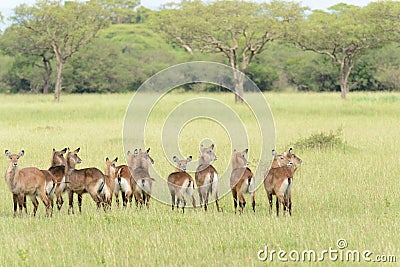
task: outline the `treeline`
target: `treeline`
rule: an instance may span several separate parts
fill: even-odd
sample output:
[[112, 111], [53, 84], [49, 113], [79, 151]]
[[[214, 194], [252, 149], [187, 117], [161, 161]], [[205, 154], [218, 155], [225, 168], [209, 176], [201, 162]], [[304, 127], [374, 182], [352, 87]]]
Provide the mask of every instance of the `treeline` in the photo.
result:
[[[190, 15], [190, 3], [184, 2], [155, 11], [138, 6], [138, 1], [119, 1], [123, 4], [113, 6], [105, 0], [87, 3], [99, 2], [108, 22], [102, 22], [92, 34], [94, 38], [79, 46], [69, 54], [63, 54], [62, 81], [62, 91], [74, 93], [97, 93], [134, 91], [150, 76], [172, 65], [193, 60], [205, 60], [221, 62], [233, 66], [237, 63], [237, 69], [244, 72], [263, 90], [342, 91], [341, 71], [345, 71], [337, 59], [352, 63], [347, 79], [348, 86], [347, 90], [400, 90], [400, 50], [398, 40], [399, 24], [398, 20], [390, 25], [390, 33], [378, 32], [375, 25], [363, 24], [362, 27], [371, 27], [368, 32], [359, 26], [358, 18], [354, 18], [354, 12], [370, 12], [368, 16], [381, 16], [379, 4], [398, 7], [400, 3], [388, 1], [377, 2], [375, 7], [361, 8], [342, 4], [331, 8], [328, 12], [307, 10], [299, 5], [288, 7], [283, 6], [283, 1], [274, 1], [281, 4], [279, 11], [297, 10], [298, 14], [289, 18], [287, 25], [277, 27], [279, 20], [283, 21], [287, 18], [280, 13], [275, 21], [253, 20], [257, 24], [269, 23], [270, 34], [273, 38], [263, 43], [255, 43], [246, 51], [246, 45], [256, 39], [263, 40], [265, 31], [261, 26], [252, 32], [253, 40], [241, 35], [252, 26], [252, 19], [248, 17], [245, 21], [231, 20], [233, 10], [225, 10], [223, 6], [213, 6], [213, 12], [221, 13], [215, 23], [226, 19], [228, 30], [230, 25], [237, 28], [228, 35], [221, 21], [219, 29], [212, 29], [206, 24], [200, 26], [202, 14], [205, 22], [210, 20], [200, 9], [213, 5], [195, 1], [197, 18]], [[34, 13], [46, 8], [51, 1], [38, 1], [37, 10], [30, 10], [28, 5], [16, 9], [16, 15], [10, 20], [14, 23], [0, 35], [0, 92], [18, 93], [22, 92], [49, 93], [54, 92], [59, 74], [58, 56], [54, 49], [57, 43], [53, 43], [42, 36], [35, 36], [34, 31], [28, 31]], [[208, 40], [189, 27], [188, 31], [184, 32], [186, 26], [178, 24], [178, 19], [187, 25], [191, 21], [198, 30], [203, 26], [209, 28], [214, 40]], [[195, 85], [186, 85], [185, 90], [222, 90], [210, 85]], [[237, 54], [249, 52], [248, 57], [239, 57], [233, 62], [228, 49], [235, 49], [231, 44], [237, 42]], [[330, 37], [319, 34], [320, 41], [312, 34], [319, 29], [325, 32], [330, 32], [329, 23], [337, 29]], [[341, 25], [327, 21], [333, 16], [348, 23]], [[365, 42], [362, 36], [373, 41], [374, 45]], [[262, 7], [269, 10], [277, 10], [275, 6]], [[263, 47], [261, 51], [254, 52], [258, 44]], [[242, 12], [246, 6], [238, 6], [236, 10]], [[351, 49], [355, 50], [360, 49], [359, 53], [349, 54]], [[378, 18], [369, 17], [363, 19], [372, 21]], [[347, 34], [347, 39], [335, 37]], [[353, 19], [354, 25], [344, 19]], [[220, 42], [220, 47], [212, 45], [216, 42]], [[215, 1], [225, 5], [227, 1]], [[241, 69], [245, 61], [249, 64]], [[231, 37], [237, 33], [237, 40]], [[354, 45], [346, 48], [347, 43]], [[222, 12], [228, 12], [221, 18]], [[233, 1], [238, 4], [244, 1]], [[385, 34], [392, 36], [386, 39]], [[217, 31], [225, 31], [224, 35]]]

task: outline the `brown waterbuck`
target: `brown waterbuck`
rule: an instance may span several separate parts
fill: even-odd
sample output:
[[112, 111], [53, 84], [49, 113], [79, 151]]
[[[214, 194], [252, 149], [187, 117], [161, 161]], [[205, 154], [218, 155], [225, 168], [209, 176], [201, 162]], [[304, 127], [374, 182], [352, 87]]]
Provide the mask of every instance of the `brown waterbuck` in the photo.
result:
[[129, 199], [132, 203], [132, 200], [133, 190], [132, 189], [133, 185], [131, 185], [131, 173], [128, 166], [126, 165], [120, 165], [116, 167], [116, 176], [114, 184], [114, 193], [116, 200], [117, 206], [119, 206], [119, 192], [122, 192], [121, 193], [123, 205], [125, 208]]
[[175, 202], [175, 197], [177, 197], [176, 204], [177, 210], [181, 201], [182, 203], [182, 209], [183, 213], [186, 205], [186, 200], [184, 196], [186, 194], [191, 200], [193, 207], [195, 207], [194, 188], [194, 182], [192, 177], [186, 172], [187, 164], [192, 160], [192, 156], [190, 156], [184, 160], [180, 160], [177, 156], [173, 156], [173, 160], [177, 165], [176, 172], [171, 173], [168, 177], [167, 182], [168, 180], [168, 187], [170, 191], [172, 202], [172, 210], [174, 210]]
[[[116, 200], [117, 206], [119, 206], [119, 192], [121, 192], [123, 206], [126, 207], [128, 200], [132, 203], [133, 194], [135, 193], [135, 198], [142, 203], [141, 197], [136, 189], [136, 184], [133, 179], [130, 168], [126, 165], [120, 165], [116, 167], [116, 173], [117, 173], [115, 181], [114, 193]], [[128, 160], [128, 165], [133, 166], [135, 165], [136, 158], [138, 154], [138, 150], [136, 149], [134, 154], [129, 151], [127, 152]]]
[[230, 179], [230, 185], [233, 196], [235, 214], [236, 212], [239, 198], [239, 203], [240, 213], [242, 213], [246, 203], [244, 196], [244, 193], [250, 192], [253, 211], [255, 212], [255, 179], [251, 170], [247, 167], [248, 163], [246, 156], [248, 152], [248, 148], [241, 152], [234, 149], [231, 162], [232, 164], [232, 171]]
[[39, 196], [43, 202], [46, 208], [46, 216], [52, 215], [50, 213], [51, 205], [46, 193], [46, 188], [47, 184], [45, 175], [38, 168], [32, 167], [24, 168], [20, 170], [18, 169], [19, 160], [24, 154], [24, 149], [18, 154], [12, 154], [7, 150], [5, 150], [5, 154], [10, 160], [10, 162], [5, 175], [5, 181], [13, 195], [14, 213], [14, 217], [16, 214], [17, 206], [18, 204], [21, 214], [22, 212], [22, 207], [25, 206], [26, 211], [26, 206], [24, 203], [25, 196], [29, 195], [34, 206], [33, 215], [35, 216], [37, 211], [38, 203], [36, 196]]
[[68, 148], [67, 158], [66, 156], [65, 176], [66, 188], [68, 193], [69, 201], [69, 206], [68, 213], [72, 212], [74, 215], [73, 200], [73, 195], [75, 192], [78, 196], [78, 203], [79, 211], [81, 214], [82, 198], [83, 193], [89, 193], [90, 195], [97, 205], [97, 208], [100, 209], [101, 203], [103, 200], [100, 194], [107, 194], [102, 190], [107, 190], [107, 187], [105, 185], [105, 176], [99, 169], [95, 168], [88, 168], [77, 170], [75, 168], [76, 164], [83, 162], [78, 155], [80, 148], [75, 149], [77, 150], [71, 151]]
[[128, 165], [132, 175], [131, 178], [131, 184], [135, 184], [135, 187], [133, 193], [135, 197], [136, 205], [139, 203], [144, 204], [148, 207], [151, 196], [152, 184], [155, 179], [151, 178], [148, 169], [150, 164], [154, 164], [154, 160], [149, 156], [150, 147], [145, 151], [135, 149], [134, 154], [131, 161], [129, 159]]
[[64, 155], [67, 151], [67, 148], [62, 149], [64, 150], [56, 151], [53, 147], [51, 163], [51, 167], [47, 170], [55, 177], [56, 181], [56, 183], [55, 194], [57, 199], [56, 202], [59, 212], [64, 202], [62, 197], [62, 193], [64, 192], [66, 187], [65, 180], [65, 170], [66, 160], [64, 156]]
[[107, 190], [102, 190], [101, 196], [104, 202], [104, 208], [109, 207], [107, 208], [111, 208], [112, 201], [112, 197], [114, 192], [116, 173], [116, 162], [118, 161], [118, 157], [116, 157], [112, 162], [107, 156], [106, 160], [105, 179], [105, 185], [107, 188]]
[[[288, 152], [285, 156], [293, 163], [292, 170], [293, 170], [293, 174], [297, 171], [298, 167], [302, 164], [302, 160], [293, 153], [293, 148], [290, 148]], [[289, 215], [291, 215], [292, 205], [292, 196], [291, 191], [292, 193], [293, 176], [288, 182], [289, 182], [289, 186], [290, 188], [288, 190], [288, 199], [285, 194], [285, 200], [288, 202], [283, 207], [284, 213], [286, 210], [287, 207], [289, 211]]]
[[302, 163], [302, 160], [295, 155], [292, 148], [290, 148], [288, 153], [284, 152], [283, 155], [276, 155], [274, 161], [276, 164], [273, 163], [272, 166], [278, 166], [270, 169], [264, 179], [264, 187], [267, 193], [268, 198], [269, 202], [269, 213], [272, 214], [272, 196], [276, 195], [276, 203], [277, 217], [279, 214], [279, 203], [282, 203], [284, 208], [284, 213], [288, 208], [289, 212], [289, 215], [291, 215], [291, 208], [292, 204], [291, 197], [291, 193], [293, 181], [293, 175], [296, 170], [298, 165]]
[[218, 201], [218, 174], [215, 168], [210, 164], [214, 161], [218, 159], [217, 158], [214, 152], [214, 144], [210, 145], [212, 146], [207, 147], [201, 146], [200, 151], [200, 155], [199, 164], [196, 170], [195, 177], [196, 184], [199, 192], [200, 206], [202, 206], [204, 201], [204, 208], [206, 212], [207, 210], [208, 200], [209, 194], [214, 194], [217, 211], [221, 211]]

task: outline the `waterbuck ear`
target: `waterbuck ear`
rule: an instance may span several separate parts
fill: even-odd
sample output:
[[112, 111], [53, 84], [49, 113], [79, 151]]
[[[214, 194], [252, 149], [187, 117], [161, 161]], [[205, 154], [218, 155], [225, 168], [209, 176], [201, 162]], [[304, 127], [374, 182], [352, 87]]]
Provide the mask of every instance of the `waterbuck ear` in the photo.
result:
[[275, 149], [272, 150], [272, 155], [275, 157], [277, 157], [277, 153]]
[[5, 155], [11, 159], [11, 154], [9, 150], [5, 150]]
[[139, 153], [138, 149], [135, 149], [134, 152], [134, 157], [136, 157]]
[[176, 163], [178, 163], [179, 160], [177, 156], [174, 155], [173, 157], [173, 161]]
[[18, 157], [18, 159], [24, 155], [24, 150], [22, 150], [18, 155], [17, 159]]
[[154, 160], [148, 155], [147, 156], [149, 159], [152, 165], [153, 163], [154, 165]]
[[107, 156], [106, 158], [106, 162], [109, 162], [109, 158]]
[[64, 154], [67, 152], [67, 148], [63, 148], [65, 149], [61, 150], [61, 153]]
[[113, 162], [117, 162], [118, 161], [118, 157], [116, 157], [113, 161]]
[[292, 155], [293, 153], [293, 148], [290, 148], [288, 153], [290, 154], [288, 155]]
[[283, 153], [284, 158], [285, 157], [287, 156], [287, 152], [285, 150]]
[[54, 154], [55, 150], [56, 151], [54, 147], [52, 150]]
[[149, 153], [150, 149], [149, 147], [146, 152]]
[[78, 153], [80, 151], [80, 147], [79, 147], [73, 152]]
[[192, 156], [190, 156], [187, 158], [187, 162], [193, 161], [192, 160]]
[[132, 154], [131, 153], [129, 150], [127, 153], [128, 156]]
[[248, 152], [248, 148], [247, 148], [241, 153], [247, 154]]
[[211, 149], [214, 149], [214, 144], [212, 144], [211, 147]]

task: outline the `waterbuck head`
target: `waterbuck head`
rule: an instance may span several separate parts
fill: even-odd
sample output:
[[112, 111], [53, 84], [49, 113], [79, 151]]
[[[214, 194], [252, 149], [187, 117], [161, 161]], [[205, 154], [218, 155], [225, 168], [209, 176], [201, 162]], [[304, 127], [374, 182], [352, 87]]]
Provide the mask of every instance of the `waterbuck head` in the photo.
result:
[[106, 169], [105, 174], [109, 176], [115, 177], [116, 169], [116, 164], [118, 160], [118, 157], [116, 157], [113, 161], [109, 160], [108, 156], [106, 159]]
[[291, 158], [286, 157], [285, 154], [287, 152], [285, 152], [282, 154], [277, 154], [276, 150], [274, 148], [272, 151], [272, 154], [274, 157], [271, 167], [272, 168], [277, 168], [287, 166], [292, 166], [293, 164], [290, 159]]
[[65, 165], [66, 163], [66, 157], [65, 159], [64, 155], [67, 151], [67, 148], [62, 149], [64, 150], [56, 151], [53, 147], [52, 157], [51, 166], [58, 166]]
[[24, 154], [24, 150], [21, 151], [18, 155], [16, 154], [11, 154], [9, 150], [5, 150], [5, 154], [10, 160], [10, 162], [11, 166], [15, 168], [18, 167], [18, 162], [19, 158], [21, 158]]
[[214, 144], [208, 147], [204, 147], [202, 143], [200, 150], [200, 158], [199, 163], [202, 164], [211, 164], [212, 162], [217, 160], [217, 157], [215, 153], [214, 152]]
[[238, 151], [235, 150], [237, 149], [234, 149], [231, 162], [232, 163], [232, 167], [233, 169], [247, 167], [248, 165], [248, 161], [246, 158], [247, 152], [248, 154], [248, 149], [243, 150], [242, 152]]
[[129, 150], [128, 153], [128, 165], [131, 169], [135, 169], [140, 167], [143, 168], [148, 169], [149, 164], [154, 164], [154, 160], [151, 158], [149, 154], [150, 148], [149, 148], [145, 151], [140, 150], [142, 149], [135, 149], [133, 153], [133, 155]]
[[293, 152], [293, 148], [290, 148], [288, 152], [284, 152], [283, 154], [286, 158], [291, 161], [296, 169], [301, 163], [302, 165], [302, 159], [301, 159], [294, 154]]
[[80, 148], [75, 149], [77, 150], [72, 151], [71, 152], [69, 148], [66, 150], [68, 151], [66, 159], [66, 164], [67, 164], [69, 168], [75, 168], [75, 165], [78, 164], [82, 163], [82, 161], [78, 154], [80, 150]]
[[176, 155], [175, 157], [174, 155], [173, 160], [176, 164], [178, 173], [179, 172], [186, 172], [188, 162], [192, 161], [192, 156], [189, 156], [187, 159], [183, 160], [179, 160], [179, 159]]

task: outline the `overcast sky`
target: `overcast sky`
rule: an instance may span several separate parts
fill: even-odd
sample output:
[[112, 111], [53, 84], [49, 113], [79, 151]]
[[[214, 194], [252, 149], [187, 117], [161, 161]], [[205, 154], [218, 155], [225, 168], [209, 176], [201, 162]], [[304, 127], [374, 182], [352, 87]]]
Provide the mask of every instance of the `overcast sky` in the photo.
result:
[[[371, 0], [350, 0], [345, 1], [335, 0], [305, 0], [297, 2], [301, 2], [303, 6], [307, 6], [313, 9], [325, 9], [338, 3], [343, 2], [349, 4], [360, 6], [364, 6], [368, 4]], [[12, 13], [13, 8], [18, 5], [22, 3], [30, 4], [30, 5], [34, 4], [37, 0], [0, 0], [0, 11], [5, 17], [9, 17]], [[141, 4], [147, 8], [156, 9], [161, 5], [168, 2], [179, 2], [181, 1], [165, 0], [141, 0]], [[252, 0], [258, 2], [264, 2], [261, 0]]]

